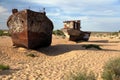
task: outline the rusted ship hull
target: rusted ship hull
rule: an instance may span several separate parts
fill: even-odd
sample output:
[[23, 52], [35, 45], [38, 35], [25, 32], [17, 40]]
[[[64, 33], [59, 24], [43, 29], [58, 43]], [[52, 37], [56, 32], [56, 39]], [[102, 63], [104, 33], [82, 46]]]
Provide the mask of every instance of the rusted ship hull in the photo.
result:
[[24, 31], [20, 33], [11, 33], [12, 40], [13, 44], [13, 46], [16, 46], [21, 47], [19, 46], [29, 48], [28, 43], [27, 31]]
[[[30, 48], [31, 49], [43, 47], [49, 46], [51, 43], [52, 38], [50, 37], [49, 36], [44, 34], [45, 33], [36, 33], [30, 32], [26, 33], [28, 31], [24, 31], [21, 33], [14, 33], [10, 36], [12, 36], [12, 41], [14, 46], [21, 47]], [[49, 37], [48, 38], [44, 38], [44, 36], [48, 37], [47, 36]], [[29, 33], [30, 36], [27, 36], [28, 33]]]
[[36, 12], [29, 10], [24, 10], [19, 12], [17, 11], [14, 12], [13, 10], [13, 15], [10, 16], [7, 22], [8, 27], [11, 34], [12, 39], [14, 47], [15, 46], [20, 47], [24, 47], [32, 49], [42, 47], [48, 46], [50, 45], [52, 40], [52, 36], [53, 24], [51, 20], [49, 20], [45, 14], [45, 13]]
[[69, 20], [71, 21], [66, 21], [62, 22], [64, 23], [64, 28], [62, 30], [64, 33], [69, 39], [69, 40], [77, 42], [75, 41], [88, 41], [90, 36], [91, 32], [85, 32], [80, 30], [81, 26], [79, 25], [81, 25], [81, 21], [79, 20]]
[[91, 33], [89, 32], [82, 32], [79, 36], [71, 35], [70, 36], [69, 40], [74, 41], [88, 41]]
[[50, 34], [48, 35], [44, 33], [40, 33], [34, 32], [29, 31], [28, 34], [29, 35], [28, 38], [28, 48], [33, 48], [46, 47], [50, 45], [52, 41], [52, 36], [51, 35], [53, 34]]

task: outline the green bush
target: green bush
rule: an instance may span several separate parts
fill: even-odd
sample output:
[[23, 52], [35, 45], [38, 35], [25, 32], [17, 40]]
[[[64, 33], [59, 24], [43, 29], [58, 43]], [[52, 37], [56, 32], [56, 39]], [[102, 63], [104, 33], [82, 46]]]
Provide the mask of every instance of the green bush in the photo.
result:
[[0, 36], [10, 36], [10, 33], [9, 32], [5, 33], [4, 30], [0, 30]]
[[27, 55], [27, 56], [34, 57], [35, 57], [37, 56], [32, 53], [28, 54]]
[[3, 30], [0, 30], [0, 36], [4, 35], [3, 34]]
[[102, 76], [103, 80], [120, 80], [120, 58], [116, 58], [118, 59], [111, 60], [107, 62], [103, 68], [104, 70], [102, 74]]
[[64, 33], [60, 30], [54, 30], [53, 33], [55, 35], [61, 36], [65, 36]]
[[70, 76], [72, 77], [68, 80], [96, 80], [94, 73], [90, 73], [88, 74], [85, 72], [81, 72], [76, 75], [75, 76], [74, 74]]
[[89, 45], [85, 45], [81, 46], [86, 48], [84, 49], [95, 48], [101, 50], [103, 49], [98, 46], [100, 45], [91, 44], [87, 44]]
[[118, 36], [118, 32], [113, 32], [112, 35], [114, 36]]
[[0, 70], [5, 70], [9, 69], [9, 66], [7, 65], [0, 64]]
[[3, 36], [11, 36], [9, 32], [7, 33], [3, 33]]

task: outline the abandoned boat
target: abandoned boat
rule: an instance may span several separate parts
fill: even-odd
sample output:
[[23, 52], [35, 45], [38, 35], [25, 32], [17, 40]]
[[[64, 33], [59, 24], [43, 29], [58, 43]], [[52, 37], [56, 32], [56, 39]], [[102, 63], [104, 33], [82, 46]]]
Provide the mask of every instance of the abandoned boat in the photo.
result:
[[12, 11], [12, 15], [9, 17], [7, 21], [7, 25], [9, 29], [10, 34], [11, 34], [13, 45], [19, 47], [23, 47], [30, 48], [30, 49], [42, 47], [49, 46], [51, 44], [52, 38], [53, 23], [52, 22], [46, 15], [46, 12], [45, 11], [41, 12], [36, 12], [29, 9], [21, 10], [23, 11], [18, 11], [17, 9], [13, 9]]
[[62, 22], [64, 23], [64, 28], [62, 30], [64, 33], [69, 39], [69, 40], [74, 41], [88, 41], [90, 36], [91, 32], [87, 32], [83, 31], [80, 30], [81, 26], [80, 28], [80, 20], [69, 20], [71, 21], [66, 21]]

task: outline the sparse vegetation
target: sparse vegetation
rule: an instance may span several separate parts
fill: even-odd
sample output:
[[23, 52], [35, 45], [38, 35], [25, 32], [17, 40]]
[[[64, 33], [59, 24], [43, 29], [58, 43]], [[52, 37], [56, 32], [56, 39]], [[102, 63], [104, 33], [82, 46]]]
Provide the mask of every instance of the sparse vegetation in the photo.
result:
[[105, 38], [106, 36], [106, 38], [109, 37], [110, 39], [114, 39], [120, 36], [120, 31], [116, 32], [92, 32], [92, 36], [97, 37]]
[[72, 75], [71, 79], [68, 80], [96, 80], [94, 73], [92, 73], [92, 72], [88, 74], [85, 72], [81, 72], [79, 73], [75, 74], [77, 75], [72, 74], [71, 77]]
[[103, 49], [99, 47], [101, 46], [93, 44], [87, 44], [89, 45], [85, 45], [81, 46], [86, 48], [84, 49], [95, 48], [101, 50]]
[[110, 35], [117, 36], [118, 36], [118, 32], [114, 32]]
[[104, 67], [104, 70], [102, 76], [103, 80], [120, 80], [120, 58], [119, 58], [112, 60], [108, 61]]
[[0, 36], [4, 35], [3, 34], [3, 30], [0, 30]]
[[106, 35], [103, 35], [103, 37], [106, 37]]
[[99, 34], [99, 37], [102, 37], [103, 35], [104, 34]]
[[65, 34], [60, 30], [54, 30], [53, 33], [55, 35], [65, 37]]
[[110, 36], [110, 39], [113, 39], [115, 37]]
[[27, 56], [34, 57], [36, 57], [36, 55], [32, 53], [28, 54], [27, 55]]
[[10, 36], [10, 33], [9, 32], [4, 30], [0, 30], [0, 36]]
[[0, 70], [7, 70], [11, 68], [7, 65], [0, 64]]

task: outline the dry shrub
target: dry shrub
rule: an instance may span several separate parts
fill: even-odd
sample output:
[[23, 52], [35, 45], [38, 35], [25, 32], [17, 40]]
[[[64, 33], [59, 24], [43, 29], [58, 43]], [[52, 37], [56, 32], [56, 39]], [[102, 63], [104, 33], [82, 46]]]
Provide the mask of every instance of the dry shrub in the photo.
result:
[[102, 74], [102, 76], [103, 80], [120, 80], [120, 58], [116, 58], [118, 59], [114, 59], [107, 62], [103, 68], [104, 68], [104, 70]]

